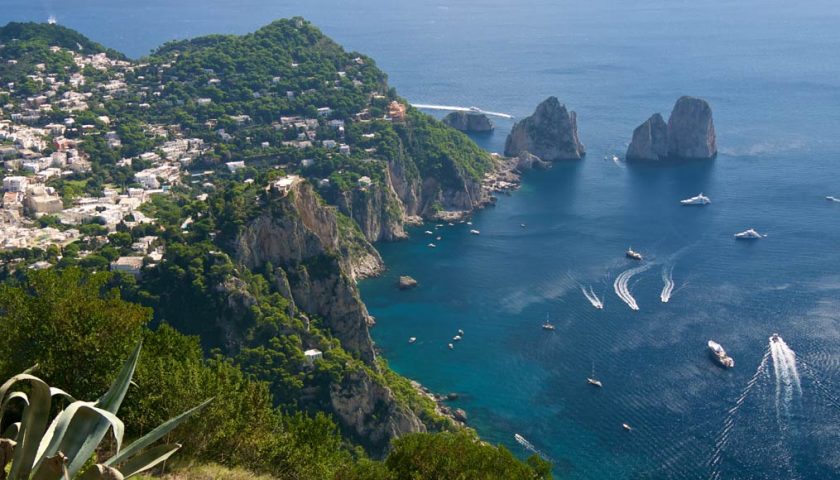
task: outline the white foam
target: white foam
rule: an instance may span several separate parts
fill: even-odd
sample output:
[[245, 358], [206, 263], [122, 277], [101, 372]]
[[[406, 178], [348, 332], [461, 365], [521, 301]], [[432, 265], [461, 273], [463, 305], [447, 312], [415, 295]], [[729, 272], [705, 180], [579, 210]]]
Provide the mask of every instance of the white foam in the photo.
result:
[[673, 265], [669, 266], [671, 267], [663, 266], [662, 277], [664, 284], [663, 288], [660, 295], [660, 298], [663, 303], [668, 303], [672, 295], [674, 289], [673, 272]]
[[582, 292], [589, 302], [597, 309], [603, 309], [603, 303], [601, 299], [599, 299], [593, 288], [591, 286], [585, 287], [581, 285], [580, 287]]
[[631, 278], [637, 274], [645, 271], [650, 268], [653, 264], [646, 264], [641, 266], [630, 269], [623, 272], [617, 276], [614, 282], [614, 290], [618, 297], [628, 305], [633, 310], [638, 311], [639, 307], [635, 299], [629, 290], [628, 283]]

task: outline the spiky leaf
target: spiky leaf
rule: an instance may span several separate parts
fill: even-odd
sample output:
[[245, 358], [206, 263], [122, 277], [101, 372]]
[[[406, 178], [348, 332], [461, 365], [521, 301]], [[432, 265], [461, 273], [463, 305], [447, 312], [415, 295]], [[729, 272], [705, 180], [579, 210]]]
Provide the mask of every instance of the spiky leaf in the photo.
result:
[[125, 462], [120, 466], [120, 470], [126, 478], [130, 477], [150, 469], [171, 457], [177, 450], [181, 448], [181, 444], [165, 444], [154, 447], [134, 456]]
[[17, 437], [18, 444], [15, 449], [11, 469], [8, 476], [12, 479], [24, 479], [28, 478], [32, 470], [41, 439], [45, 431], [49, 417], [51, 398], [49, 386], [38, 378], [28, 374], [19, 374], [10, 379], [0, 387], [0, 399], [5, 400], [10, 389], [16, 384], [25, 382], [31, 386], [28, 396], [29, 403], [24, 409], [20, 428]]

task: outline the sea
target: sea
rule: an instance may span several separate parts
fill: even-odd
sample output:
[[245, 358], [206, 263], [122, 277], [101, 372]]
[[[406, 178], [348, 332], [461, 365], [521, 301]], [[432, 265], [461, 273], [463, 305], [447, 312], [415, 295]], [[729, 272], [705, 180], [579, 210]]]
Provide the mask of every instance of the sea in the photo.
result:
[[[238, 1], [196, 0], [1, 0], [0, 21], [54, 19], [136, 59], [165, 41], [213, 33], [245, 33], [280, 17], [304, 16], [347, 48], [373, 56], [402, 96], [415, 103], [476, 107], [515, 116], [514, 120], [495, 118], [496, 131], [473, 139], [490, 152], [501, 152], [510, 127], [550, 94], [577, 112], [580, 137], [587, 148], [586, 159], [524, 174], [522, 188], [460, 224], [413, 228], [407, 241], [378, 245], [389, 270], [361, 284], [362, 297], [377, 320], [371, 334], [392, 368], [437, 392], [459, 394], [450, 406], [466, 410], [469, 424], [488, 442], [504, 445], [521, 458], [536, 452], [552, 461], [557, 479], [840, 479], [840, 204], [825, 198], [840, 195], [840, 6], [836, 0], [589, 0], [413, 0], [242, 0]], [[666, 116], [682, 94], [703, 97], [712, 105], [720, 153], [714, 161], [656, 165], [627, 164], [622, 158], [634, 128], [656, 111]], [[735, 360], [735, 368], [721, 369], [708, 353], [707, 340], [717, 340]], [[678, 201], [702, 192], [712, 200], [706, 207], [682, 207]], [[420, 283], [413, 291], [398, 291], [397, 276], [410, 275]], [[733, 235], [752, 227], [767, 237], [739, 242]], [[645, 255], [642, 263], [624, 258], [629, 246]], [[587, 384], [587, 376], [601, 380], [602, 389]], [[514, 439], [515, 433], [528, 440], [528, 449]], [[547, 317], [556, 330], [542, 329]]]

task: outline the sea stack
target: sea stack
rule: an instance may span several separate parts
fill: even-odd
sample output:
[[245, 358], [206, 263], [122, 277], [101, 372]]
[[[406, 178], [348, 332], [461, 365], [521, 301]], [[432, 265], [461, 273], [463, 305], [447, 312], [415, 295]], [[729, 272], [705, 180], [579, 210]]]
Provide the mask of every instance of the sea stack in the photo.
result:
[[494, 126], [490, 119], [483, 113], [472, 112], [456, 111], [448, 114], [443, 120], [445, 124], [460, 131], [477, 133], [493, 131]]
[[504, 154], [509, 157], [515, 157], [526, 151], [545, 161], [572, 160], [580, 160], [585, 154], [585, 149], [578, 139], [575, 111], [568, 112], [566, 107], [553, 95], [538, 105], [533, 115], [525, 118], [514, 125], [506, 141]]
[[716, 139], [711, 108], [705, 100], [693, 97], [684, 96], [677, 100], [666, 126], [661, 114], [655, 114], [634, 130], [633, 137], [626, 154], [626, 160], [636, 160], [653, 161], [669, 159], [712, 159], [717, 155]]

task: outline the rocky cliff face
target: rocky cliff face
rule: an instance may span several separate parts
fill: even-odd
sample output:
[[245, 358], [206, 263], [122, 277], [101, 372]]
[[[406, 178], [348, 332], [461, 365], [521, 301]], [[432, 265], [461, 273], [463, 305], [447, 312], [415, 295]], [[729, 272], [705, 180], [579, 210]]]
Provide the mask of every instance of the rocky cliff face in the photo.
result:
[[626, 154], [627, 160], [701, 159], [710, 159], [715, 157], [717, 152], [716, 139], [711, 108], [705, 100], [693, 97], [684, 96], [677, 100], [666, 125], [660, 114], [656, 114], [634, 130], [633, 137]]
[[288, 289], [297, 308], [324, 318], [326, 326], [341, 340], [343, 347], [371, 364], [375, 357], [368, 329], [371, 319], [359, 296], [354, 279], [360, 264], [373, 260], [381, 269], [381, 260], [369, 244], [359, 247], [358, 242], [364, 239], [352, 239], [356, 245], [348, 246], [342, 238], [335, 208], [321, 204], [311, 186], [306, 182], [298, 184], [285, 198], [272, 200], [269, 206], [243, 229], [236, 242], [236, 258], [239, 263], [251, 269], [262, 269], [267, 262], [283, 269], [288, 279]]
[[384, 241], [392, 241], [407, 238], [403, 227], [405, 214], [405, 209], [390, 181], [390, 175], [385, 175], [386, 183], [382, 185], [375, 183], [368, 187], [355, 189], [341, 193], [336, 202], [341, 212], [353, 219], [369, 242]]
[[359, 439], [376, 455], [382, 455], [387, 449], [391, 440], [406, 433], [427, 431], [426, 427], [412, 411], [400, 405], [395, 399], [390, 389], [379, 384], [364, 371], [360, 370], [345, 375], [340, 384], [334, 384], [329, 393], [332, 409], [342, 425], [350, 434]]
[[492, 122], [486, 115], [481, 113], [457, 111], [450, 113], [443, 118], [443, 122], [449, 126], [458, 130], [466, 132], [488, 132], [493, 130], [494, 126]]
[[533, 169], [544, 169], [550, 167], [550, 163], [543, 161], [543, 160], [527, 151], [523, 151], [517, 156], [515, 167], [520, 172]]
[[578, 136], [575, 112], [568, 112], [565, 106], [561, 104], [557, 98], [552, 96], [538, 105], [533, 115], [516, 123], [507, 138], [505, 148], [505, 155], [510, 157], [517, 156], [525, 150], [545, 161], [570, 160], [579, 160], [585, 155], [585, 148], [579, 141]]
[[634, 130], [632, 140], [626, 154], [626, 159], [643, 160], [657, 160], [668, 157], [668, 127], [659, 113], [655, 113], [645, 122]]

